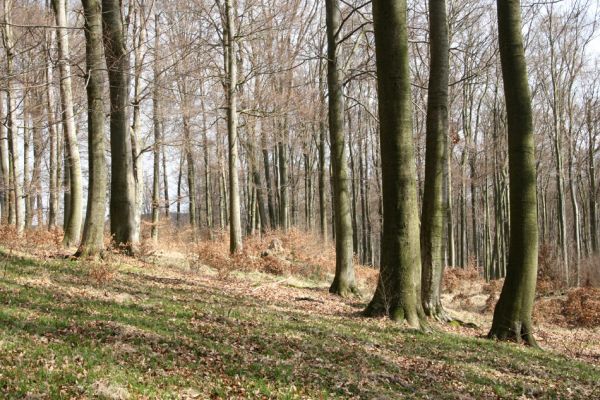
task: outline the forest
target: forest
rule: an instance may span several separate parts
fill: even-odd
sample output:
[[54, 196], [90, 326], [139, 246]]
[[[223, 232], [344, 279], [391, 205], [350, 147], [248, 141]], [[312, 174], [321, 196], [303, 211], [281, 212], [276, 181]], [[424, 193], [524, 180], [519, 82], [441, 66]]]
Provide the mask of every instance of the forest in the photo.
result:
[[596, 0], [1, 0], [0, 19], [0, 256], [0, 397], [10, 399], [196, 399], [579, 398], [600, 398], [600, 59], [600, 3]]

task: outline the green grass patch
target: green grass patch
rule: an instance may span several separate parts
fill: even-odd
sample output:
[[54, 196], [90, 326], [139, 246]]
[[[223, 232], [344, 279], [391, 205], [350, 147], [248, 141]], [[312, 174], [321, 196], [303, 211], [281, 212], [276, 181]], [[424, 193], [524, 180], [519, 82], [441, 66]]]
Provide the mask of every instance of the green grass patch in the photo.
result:
[[[0, 392], [3, 398], [149, 398], [313, 398], [320, 399], [351, 398], [516, 398], [520, 396], [542, 398], [597, 398], [600, 394], [600, 368], [553, 353], [514, 345], [444, 333], [420, 334], [392, 324], [382, 324], [352, 315], [332, 316], [291, 311], [282, 312], [256, 299], [230, 293], [216, 278], [200, 283], [188, 279], [157, 276], [157, 271], [127, 266], [118, 269], [113, 280], [100, 286], [88, 277], [85, 262], [58, 260], [42, 261], [4, 256], [0, 266]], [[254, 277], [248, 286], [256, 286]]]

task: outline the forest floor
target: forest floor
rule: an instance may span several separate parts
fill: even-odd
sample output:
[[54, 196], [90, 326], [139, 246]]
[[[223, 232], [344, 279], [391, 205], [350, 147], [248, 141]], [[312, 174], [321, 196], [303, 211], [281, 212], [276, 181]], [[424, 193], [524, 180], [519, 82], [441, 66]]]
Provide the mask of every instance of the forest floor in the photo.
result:
[[93, 398], [117, 399], [300, 398], [315, 399], [338, 398], [390, 399], [395, 398], [467, 399], [526, 398], [600, 398], [600, 334], [597, 329], [574, 329], [540, 323], [537, 336], [544, 350], [483, 339], [491, 315], [479, 312], [478, 306], [485, 306], [485, 298], [475, 294], [445, 296], [448, 308], [462, 319], [477, 323], [478, 329], [454, 325], [436, 326], [433, 333], [423, 334], [382, 319], [366, 319], [359, 315], [369, 297], [344, 299], [327, 294], [327, 275], [312, 279], [291, 274], [276, 275], [249, 271], [223, 271], [197, 262], [185, 262], [182, 254], [165, 252], [144, 261], [114, 256], [108, 261], [69, 260], [47, 252], [0, 247], [0, 397], [36, 399]]

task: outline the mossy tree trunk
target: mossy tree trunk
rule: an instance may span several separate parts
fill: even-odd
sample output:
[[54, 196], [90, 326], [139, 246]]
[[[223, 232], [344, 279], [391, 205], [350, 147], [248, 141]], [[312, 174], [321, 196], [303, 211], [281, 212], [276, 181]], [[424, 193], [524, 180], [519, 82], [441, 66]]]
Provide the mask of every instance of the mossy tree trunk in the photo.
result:
[[338, 36], [341, 24], [341, 14], [338, 0], [326, 0], [326, 15], [328, 50], [328, 67], [329, 129], [331, 148], [331, 160], [333, 187], [333, 194], [336, 258], [336, 273], [329, 292], [345, 296], [357, 291], [353, 263], [353, 235], [349, 194], [347, 158], [347, 148], [345, 144], [343, 128], [344, 124], [344, 110], [342, 72], [338, 60]]
[[82, 239], [77, 255], [85, 255], [94, 256], [104, 251], [104, 231], [106, 206], [107, 168], [105, 154], [105, 142], [104, 127], [105, 121], [103, 95], [103, 76], [104, 64], [102, 58], [102, 9], [100, 0], [82, 0], [84, 13], [86, 45], [86, 86], [88, 106], [88, 156], [89, 173], [88, 196], [86, 214]]
[[419, 222], [416, 183], [416, 170], [412, 132], [411, 88], [408, 49], [407, 14], [406, 0], [374, 0], [373, 4], [380, 127], [380, 142], [383, 201], [383, 229], [381, 241], [381, 263], [377, 289], [365, 312], [367, 316], [387, 315], [394, 320], [407, 322], [409, 326], [416, 328], [424, 328], [420, 289], [421, 275], [421, 260], [419, 238]]
[[495, 339], [523, 341], [531, 345], [537, 345], [533, 336], [531, 316], [534, 302], [537, 270], [538, 241], [536, 195], [536, 178], [535, 153], [531, 102], [521, 29], [521, 19], [520, 0], [497, 0], [498, 16], [499, 42], [507, 113], [510, 192], [510, 240], [506, 279], [498, 302], [495, 308], [492, 326], [488, 336]]
[[440, 295], [444, 268], [444, 234], [445, 210], [443, 202], [443, 184], [448, 128], [448, 90], [449, 56], [448, 29], [445, 0], [429, 0], [430, 54], [430, 75], [429, 79], [426, 130], [426, 152], [424, 188], [421, 223], [422, 289], [421, 293], [423, 309], [427, 316], [440, 320], [447, 321], [448, 317], [443, 308]]

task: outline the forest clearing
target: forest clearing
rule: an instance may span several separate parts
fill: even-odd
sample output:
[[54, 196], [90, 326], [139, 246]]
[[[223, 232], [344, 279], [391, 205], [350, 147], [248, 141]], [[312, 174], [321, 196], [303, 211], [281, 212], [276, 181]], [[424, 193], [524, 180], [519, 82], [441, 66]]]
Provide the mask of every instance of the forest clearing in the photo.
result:
[[[447, 272], [444, 301], [449, 312], [466, 322], [475, 323], [477, 327], [432, 323], [432, 333], [424, 334], [385, 319], [360, 316], [376, 280], [376, 270], [358, 266], [358, 279], [363, 295], [359, 298], [342, 299], [327, 292], [332, 273], [333, 249], [308, 235], [297, 232], [285, 235], [277, 253], [268, 247], [281, 234], [249, 239], [249, 253], [237, 262], [270, 258], [270, 262], [254, 262], [238, 269], [217, 262], [230, 258], [221, 241], [203, 243], [198, 247], [215, 262], [216, 268], [201, 262], [193, 250], [180, 245], [152, 251], [141, 260], [112, 254], [108, 263], [63, 258], [62, 248], [39, 244], [41, 238], [1, 243], [0, 316], [0, 386], [5, 398], [203, 399], [212, 398], [281, 398], [285, 399], [414, 398], [482, 399], [513, 398], [596, 398], [600, 393], [600, 321], [582, 324], [564, 318], [562, 306], [542, 307], [558, 295], [540, 296], [535, 314], [536, 334], [542, 350], [484, 339], [491, 322], [491, 308], [485, 304], [493, 291], [472, 271], [458, 269]], [[600, 307], [595, 291], [595, 310], [580, 311], [578, 315], [598, 315]], [[40, 242], [49, 243], [47, 234]]]

